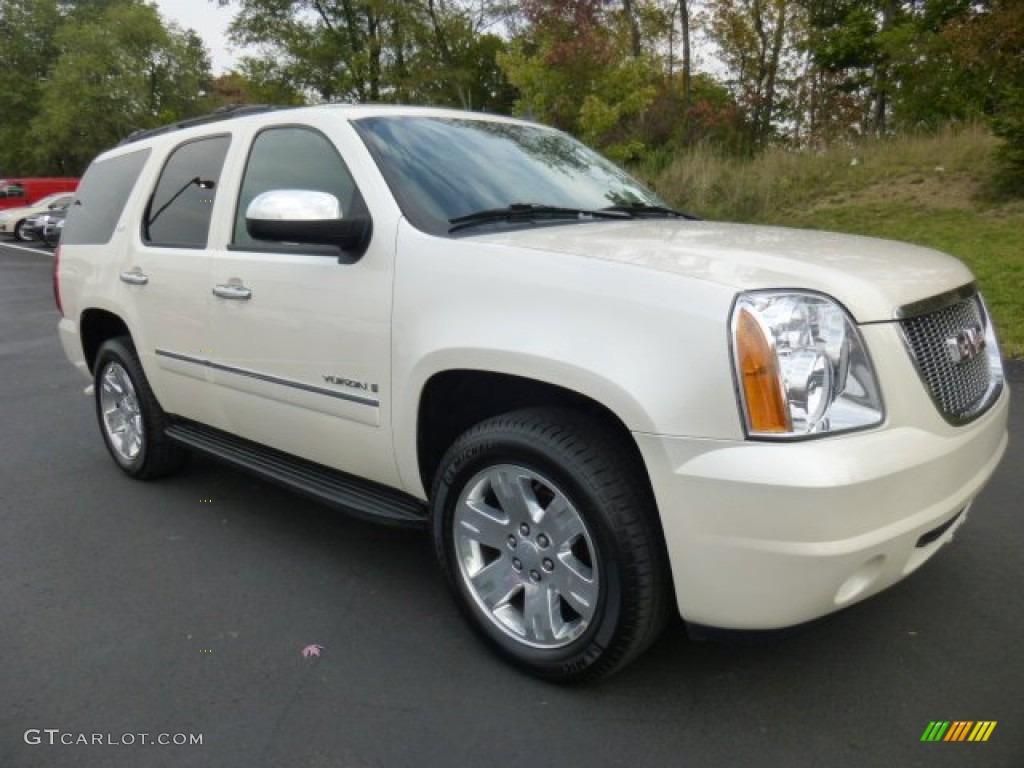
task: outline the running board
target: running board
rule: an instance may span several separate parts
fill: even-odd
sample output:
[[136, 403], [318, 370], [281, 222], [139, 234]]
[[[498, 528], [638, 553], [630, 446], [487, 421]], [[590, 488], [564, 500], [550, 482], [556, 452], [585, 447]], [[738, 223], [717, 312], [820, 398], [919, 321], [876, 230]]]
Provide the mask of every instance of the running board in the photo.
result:
[[256, 475], [358, 517], [395, 526], [424, 528], [427, 522], [427, 508], [425, 503], [401, 491], [308, 461], [213, 428], [188, 421], [175, 421], [165, 428], [166, 437], [186, 447]]

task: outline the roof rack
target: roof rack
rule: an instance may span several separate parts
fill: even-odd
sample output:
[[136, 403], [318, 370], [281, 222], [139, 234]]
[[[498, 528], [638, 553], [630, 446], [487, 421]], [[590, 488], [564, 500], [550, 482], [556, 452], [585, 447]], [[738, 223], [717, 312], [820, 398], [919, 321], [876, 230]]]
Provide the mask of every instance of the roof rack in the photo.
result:
[[148, 138], [195, 126], [207, 124], [249, 115], [289, 108], [284, 106], [253, 104], [233, 104], [220, 107], [207, 115], [186, 119], [152, 129], [142, 129], [134, 131], [119, 142], [118, 147]]

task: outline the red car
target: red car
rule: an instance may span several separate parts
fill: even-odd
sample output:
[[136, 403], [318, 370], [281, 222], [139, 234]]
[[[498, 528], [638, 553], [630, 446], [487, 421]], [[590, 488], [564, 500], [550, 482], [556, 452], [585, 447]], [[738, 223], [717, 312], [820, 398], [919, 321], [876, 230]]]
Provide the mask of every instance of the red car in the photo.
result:
[[57, 177], [53, 178], [20, 178], [0, 179], [0, 210], [17, 207], [27, 206], [48, 195], [63, 192], [74, 192], [77, 188], [79, 179], [68, 177]]

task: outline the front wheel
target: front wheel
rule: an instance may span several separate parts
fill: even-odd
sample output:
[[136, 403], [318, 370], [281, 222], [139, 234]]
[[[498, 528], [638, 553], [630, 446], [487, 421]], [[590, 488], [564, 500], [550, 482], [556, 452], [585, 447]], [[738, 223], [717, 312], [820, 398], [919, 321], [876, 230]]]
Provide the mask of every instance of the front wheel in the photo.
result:
[[151, 479], [172, 473], [181, 467], [189, 457], [186, 450], [170, 442], [164, 434], [166, 417], [149, 385], [130, 339], [124, 337], [107, 340], [99, 349], [94, 370], [94, 387], [97, 416], [104, 441], [112, 457], [121, 469], [137, 479]]
[[530, 408], [490, 419], [465, 432], [446, 453], [433, 488], [433, 531], [436, 553], [471, 624], [496, 651], [525, 671], [546, 679], [564, 682], [602, 677], [620, 668], [648, 647], [659, 634], [667, 614], [668, 580], [654, 504], [640, 462], [620, 446], [618, 434], [574, 411]]
[[33, 239], [29, 234], [26, 227], [26, 222], [23, 220], [16, 223], [13, 233], [16, 240], [23, 242], [28, 242]]

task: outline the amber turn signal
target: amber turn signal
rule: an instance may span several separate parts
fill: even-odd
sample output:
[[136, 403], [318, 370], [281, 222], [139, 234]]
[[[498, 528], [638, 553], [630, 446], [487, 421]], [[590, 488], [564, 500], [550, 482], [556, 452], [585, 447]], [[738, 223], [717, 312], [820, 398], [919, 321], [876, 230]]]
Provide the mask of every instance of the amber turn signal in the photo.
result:
[[781, 379], [776, 357], [758, 321], [748, 309], [742, 308], [738, 315], [735, 334], [736, 340], [736, 350], [747, 412], [748, 428], [755, 433], [788, 433], [791, 429], [788, 411], [782, 390]]

